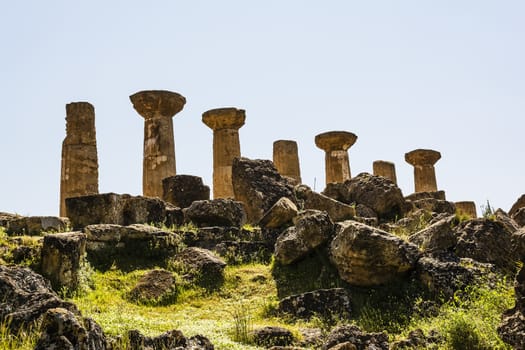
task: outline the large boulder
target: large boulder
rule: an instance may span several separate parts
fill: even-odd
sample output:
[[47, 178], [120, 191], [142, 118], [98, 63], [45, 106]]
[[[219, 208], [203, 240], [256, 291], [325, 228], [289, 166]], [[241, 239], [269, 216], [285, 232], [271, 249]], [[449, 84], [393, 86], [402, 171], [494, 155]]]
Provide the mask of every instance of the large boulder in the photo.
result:
[[189, 175], [176, 175], [174, 176], [165, 178], [162, 180], [163, 188], [163, 200], [181, 208], [189, 207], [194, 201], [201, 200], [210, 200], [210, 188], [204, 184], [201, 177]]
[[430, 252], [445, 251], [454, 247], [458, 241], [452, 226], [455, 222], [455, 216], [450, 216], [437, 222], [409, 236], [408, 241], [417, 245], [422, 250]]
[[419, 256], [418, 247], [382, 230], [354, 221], [346, 221], [338, 224], [335, 237], [330, 246], [330, 253], [332, 262], [338, 270], [340, 277], [351, 285], [362, 286], [372, 286], [386, 283], [413, 269]]
[[315, 210], [307, 210], [299, 214], [294, 220], [295, 225], [289, 228], [278, 237], [275, 246], [275, 259], [280, 263], [286, 265], [293, 263], [307, 255], [316, 248], [325, 243], [330, 239], [333, 234], [334, 225], [327, 213]]
[[67, 214], [74, 229], [81, 229], [87, 225], [98, 224], [114, 224], [121, 225], [163, 223], [166, 221], [166, 213], [167, 203], [157, 198], [144, 197], [140, 196], [132, 196], [125, 194], [106, 193], [100, 194], [68, 198], [65, 200]]
[[42, 333], [34, 349], [39, 350], [59, 349], [70, 350], [80, 349], [85, 350], [104, 350], [108, 348], [106, 337], [101, 328], [96, 322], [89, 318], [84, 319], [66, 309], [60, 308], [48, 309], [45, 314], [40, 328]]
[[196, 335], [189, 338], [186, 338], [180, 330], [171, 330], [163, 333], [155, 337], [144, 336], [137, 330], [129, 330], [127, 336], [129, 343], [127, 349], [132, 350], [154, 350], [177, 349], [185, 350], [183, 349], [192, 350], [214, 350], [213, 344], [205, 337], [201, 335]]
[[510, 216], [512, 216], [517, 213], [518, 210], [525, 207], [525, 194], [522, 194], [512, 206], [508, 213], [509, 213]]
[[285, 197], [291, 199], [295, 204], [296, 200], [292, 184], [280, 175], [273, 164], [270, 160], [252, 160], [245, 158], [234, 158], [232, 168], [232, 181], [235, 199], [241, 201], [245, 206], [248, 222], [253, 223], [257, 223], [262, 217], [280, 198]]
[[408, 202], [408, 203], [412, 205], [414, 211], [415, 210], [421, 209], [428, 212], [437, 213], [443, 213], [447, 215], [455, 215], [456, 211], [455, 203], [449, 201], [432, 198], [424, 198]]
[[0, 226], [3, 227], [8, 227], [9, 223], [14, 220], [19, 219], [21, 216], [17, 214], [6, 213], [4, 212], [0, 212]]
[[326, 211], [332, 220], [336, 222], [342, 221], [354, 218], [356, 215], [356, 208], [352, 206], [311, 190], [308, 186], [304, 185], [295, 186], [296, 197], [302, 202], [304, 209], [312, 209]]
[[525, 207], [523, 207], [519, 209], [512, 215], [512, 218], [516, 223], [518, 226], [523, 227], [525, 226]]
[[384, 333], [368, 333], [361, 331], [356, 325], [343, 325], [334, 328], [328, 335], [326, 340], [321, 349], [326, 350], [332, 349], [339, 344], [346, 343], [350, 343], [360, 350], [368, 349], [387, 350], [389, 349], [388, 334]]
[[11, 235], [39, 235], [45, 232], [62, 232], [66, 231], [70, 223], [68, 218], [49, 216], [31, 216], [29, 217], [21, 217], [13, 218], [8, 221], [7, 232]]
[[144, 304], [153, 305], [165, 305], [174, 302], [177, 296], [177, 291], [175, 278], [171, 272], [161, 269], [154, 269], [156, 270], [149, 271], [141, 277], [137, 283], [129, 293], [129, 298], [133, 301]]
[[255, 344], [263, 347], [268, 348], [275, 346], [288, 346], [292, 344], [295, 339], [291, 331], [287, 329], [280, 327], [270, 326], [266, 326], [268, 327], [259, 328], [252, 331], [251, 335], [253, 340]]
[[503, 270], [509, 272], [515, 271], [516, 264], [520, 257], [513, 246], [513, 234], [507, 230], [502, 223], [483, 218], [479, 218], [463, 222], [456, 227], [456, 233], [458, 240], [455, 250], [456, 255], [460, 257], [471, 258], [479, 262], [490, 263]]
[[0, 265], [0, 323], [8, 323], [11, 331], [15, 334], [23, 327], [30, 327], [40, 320], [43, 315], [50, 309], [61, 307], [68, 310], [76, 314], [80, 314], [74, 304], [61, 300], [58, 296], [52, 289], [50, 283], [40, 275], [26, 268], [16, 267], [11, 267]]
[[515, 283], [514, 287], [515, 291], [515, 300], [516, 300], [514, 308], [505, 311], [502, 317], [502, 322], [498, 328], [498, 333], [503, 341], [511, 345], [515, 349], [521, 350], [525, 349], [525, 267], [522, 267], [515, 279]]
[[54, 288], [59, 291], [63, 286], [69, 290], [75, 290], [79, 285], [79, 277], [80, 271], [86, 250], [86, 242], [87, 238], [86, 234], [79, 232], [69, 232], [67, 233], [50, 234], [45, 236], [42, 251], [42, 265], [41, 267], [43, 275], [49, 278]]
[[322, 289], [295, 295], [290, 296], [283, 299], [279, 302], [278, 312], [290, 315], [297, 318], [304, 319], [309, 319], [313, 316], [318, 316], [324, 319], [342, 318], [346, 318], [351, 315], [352, 310], [350, 293], [345, 288], [334, 288], [330, 289]]
[[362, 173], [342, 184], [329, 184], [323, 192], [326, 195], [347, 204], [355, 203], [365, 205], [373, 210], [381, 220], [390, 220], [401, 217], [406, 213], [406, 203], [402, 193], [395, 183], [388, 179], [381, 176], [376, 176], [366, 173]]
[[216, 256], [210, 251], [205, 249], [194, 247], [188, 247], [178, 254], [176, 258], [181, 265], [181, 272], [185, 272], [187, 278], [194, 280], [198, 283], [206, 287], [215, 287], [224, 281], [224, 268], [226, 267], [226, 263], [221, 259]]
[[224, 226], [229, 227], [242, 227], [246, 221], [246, 215], [242, 203], [240, 202], [229, 199], [215, 199], [213, 200], [205, 200], [195, 201], [187, 208], [183, 210], [186, 221], [194, 224], [200, 227]]
[[282, 227], [290, 223], [294, 217], [298, 215], [298, 209], [295, 203], [289, 199], [285, 197], [283, 197], [276, 202], [264, 215], [259, 222], [259, 225], [263, 227], [273, 229]]

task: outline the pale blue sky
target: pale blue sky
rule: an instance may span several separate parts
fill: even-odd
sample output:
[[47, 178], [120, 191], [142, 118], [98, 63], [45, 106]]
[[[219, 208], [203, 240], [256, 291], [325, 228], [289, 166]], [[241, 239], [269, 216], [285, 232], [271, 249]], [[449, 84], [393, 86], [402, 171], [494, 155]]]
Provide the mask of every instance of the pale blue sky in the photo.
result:
[[201, 122], [201, 114], [208, 109], [230, 106], [246, 109], [246, 125], [240, 129], [241, 152], [246, 157], [271, 159], [273, 140], [290, 139], [298, 141], [303, 181], [319, 191], [324, 188], [324, 153], [315, 147], [314, 135], [329, 130], [348, 130], [358, 135], [357, 143], [349, 150], [352, 175], [372, 170], [372, 161], [380, 159], [395, 162], [399, 185], [405, 195], [413, 192], [413, 168], [404, 161], [404, 153], [417, 148], [430, 148], [440, 151], [443, 157], [436, 165], [438, 187], [446, 191], [449, 201], [474, 200], [478, 207], [488, 199], [492, 205], [507, 210], [525, 190], [525, 137], [525, 1], [403, 1], [163, 1], [5, 1], [0, 12], [0, 100], [2, 107], [0, 146], [3, 166], [0, 176], [0, 210], [28, 215], [58, 215], [61, 143], [65, 135], [65, 103], [87, 100], [95, 106], [99, 162], [99, 192], [141, 194], [143, 120], [133, 109], [128, 96], [140, 90], [167, 89], [186, 96], [187, 106], [173, 119], [178, 173], [202, 176], [207, 184], [212, 184], [212, 131]]

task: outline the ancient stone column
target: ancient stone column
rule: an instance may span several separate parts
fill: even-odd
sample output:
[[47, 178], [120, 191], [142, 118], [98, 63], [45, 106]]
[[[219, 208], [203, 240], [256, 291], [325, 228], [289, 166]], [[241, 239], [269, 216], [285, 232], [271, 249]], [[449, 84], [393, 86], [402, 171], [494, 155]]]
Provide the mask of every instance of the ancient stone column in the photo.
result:
[[415, 192], [433, 192], [437, 191], [437, 185], [434, 164], [441, 158], [441, 154], [437, 151], [433, 150], [417, 149], [405, 154], [405, 161], [414, 166], [414, 170]]
[[320, 134], [315, 137], [315, 143], [317, 147], [325, 151], [325, 174], [326, 184], [333, 183], [341, 183], [351, 178], [348, 153], [347, 150], [357, 141], [357, 136], [353, 133], [342, 131], [333, 131]]
[[136, 111], [145, 119], [144, 130], [143, 180], [143, 196], [162, 198], [163, 192], [162, 180], [167, 177], [176, 175], [176, 168], [175, 151], [173, 127], [173, 116], [182, 110], [186, 102], [186, 98], [175, 92], [156, 90], [150, 91], [141, 91], [129, 97]]
[[300, 165], [299, 165], [298, 148], [296, 141], [286, 140], [278, 140], [273, 143], [273, 161], [276, 168], [281, 175], [294, 179], [297, 184], [301, 184]]
[[245, 122], [245, 111], [241, 109], [231, 108], [220, 108], [207, 111], [202, 116], [202, 122], [213, 130], [213, 195], [215, 199], [220, 198], [234, 198], [234, 194], [232, 182], [232, 167], [233, 159], [240, 156], [239, 128], [243, 126]]
[[471, 218], [477, 218], [477, 214], [475, 202], [471, 201], [463, 201], [459, 202], [455, 202], [456, 210], [457, 213], [461, 215], [465, 215], [470, 217]]
[[397, 184], [397, 180], [395, 168], [395, 164], [391, 162], [379, 160], [373, 162], [373, 174], [377, 176], [381, 176], [386, 178]]
[[67, 216], [65, 201], [66, 198], [74, 197], [93, 194], [98, 194], [98, 161], [96, 140], [95, 119], [94, 107], [89, 102], [75, 102], [66, 105], [66, 136], [62, 144], [61, 174], [60, 193], [60, 216]]

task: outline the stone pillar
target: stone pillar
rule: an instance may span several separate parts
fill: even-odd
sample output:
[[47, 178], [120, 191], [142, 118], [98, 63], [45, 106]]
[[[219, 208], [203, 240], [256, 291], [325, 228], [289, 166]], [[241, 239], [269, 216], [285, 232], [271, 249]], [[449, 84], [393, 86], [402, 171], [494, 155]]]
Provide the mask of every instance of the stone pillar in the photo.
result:
[[62, 144], [61, 174], [60, 191], [60, 216], [67, 216], [65, 201], [66, 198], [74, 197], [93, 194], [98, 194], [98, 161], [96, 140], [95, 119], [94, 107], [89, 102], [74, 102], [66, 105], [66, 136]]
[[326, 184], [333, 183], [341, 183], [351, 178], [348, 153], [347, 150], [357, 141], [357, 136], [353, 133], [342, 131], [333, 131], [320, 134], [315, 137], [315, 142], [317, 147], [325, 151], [325, 172]]
[[155, 90], [151, 91], [141, 91], [129, 97], [135, 110], [145, 119], [144, 130], [143, 178], [143, 196], [162, 198], [163, 192], [162, 179], [176, 175], [175, 147], [174, 143], [173, 122], [172, 117], [182, 110], [186, 102], [185, 98], [177, 93], [168, 91]]
[[477, 214], [476, 207], [475, 203], [472, 201], [462, 201], [460, 202], [455, 202], [456, 210], [457, 213], [461, 215], [465, 215], [470, 217], [473, 218], [477, 218]]
[[397, 184], [397, 180], [395, 168], [395, 164], [391, 162], [379, 160], [373, 162], [373, 174], [377, 176], [381, 176], [386, 178]]
[[296, 184], [302, 183], [300, 172], [300, 169], [298, 153], [298, 147], [296, 141], [286, 140], [278, 140], [273, 143], [273, 161], [276, 168], [281, 175], [287, 177], [291, 178], [295, 180]]
[[215, 199], [222, 198], [234, 198], [234, 194], [232, 182], [232, 167], [233, 159], [240, 156], [239, 128], [243, 126], [245, 122], [245, 111], [241, 109], [231, 108], [220, 108], [207, 111], [202, 116], [202, 122], [213, 130], [213, 196]]
[[441, 154], [437, 151], [433, 150], [417, 149], [405, 154], [405, 161], [414, 166], [414, 170], [415, 192], [433, 192], [437, 191], [437, 185], [434, 164], [441, 158]]

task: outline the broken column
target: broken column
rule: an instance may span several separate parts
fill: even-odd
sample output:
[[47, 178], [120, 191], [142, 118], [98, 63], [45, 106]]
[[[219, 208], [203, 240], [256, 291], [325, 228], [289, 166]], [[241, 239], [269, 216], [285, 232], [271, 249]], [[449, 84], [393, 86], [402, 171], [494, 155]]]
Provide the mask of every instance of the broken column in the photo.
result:
[[433, 150], [417, 149], [405, 154], [405, 161], [414, 166], [414, 172], [415, 192], [433, 192], [437, 191], [437, 185], [434, 165], [441, 157], [440, 152]]
[[62, 144], [61, 176], [60, 191], [60, 216], [67, 216], [65, 201], [66, 198], [74, 197], [93, 194], [98, 194], [98, 161], [96, 140], [95, 119], [94, 107], [89, 102], [74, 102], [66, 105], [66, 136]]
[[162, 179], [176, 175], [175, 147], [174, 143], [173, 122], [172, 117], [182, 110], [186, 102], [185, 98], [179, 94], [174, 92], [158, 90], [142, 91], [129, 97], [136, 111], [145, 119], [144, 130], [143, 180], [143, 196], [162, 198], [163, 192]]
[[207, 111], [202, 116], [202, 122], [213, 130], [213, 196], [215, 199], [220, 198], [234, 198], [234, 194], [232, 182], [232, 167], [233, 159], [240, 156], [239, 128], [243, 126], [245, 122], [245, 111], [241, 109], [231, 108], [220, 108]]
[[298, 147], [296, 141], [286, 140], [278, 140], [273, 143], [273, 161], [276, 168], [281, 175], [286, 177], [291, 178], [298, 184], [302, 183], [301, 179], [298, 152]]
[[461, 201], [459, 202], [455, 202], [456, 211], [459, 215], [463, 215], [467, 216], [471, 218], [477, 218], [477, 214], [475, 202], [471, 201]]
[[379, 160], [373, 162], [373, 174], [377, 176], [381, 176], [386, 178], [397, 184], [397, 181], [395, 168], [395, 164], [391, 162]]
[[357, 136], [353, 133], [342, 131], [333, 131], [320, 134], [315, 137], [315, 143], [317, 147], [325, 151], [325, 172], [326, 184], [333, 183], [341, 183], [351, 178], [348, 153], [347, 150], [357, 141]]

